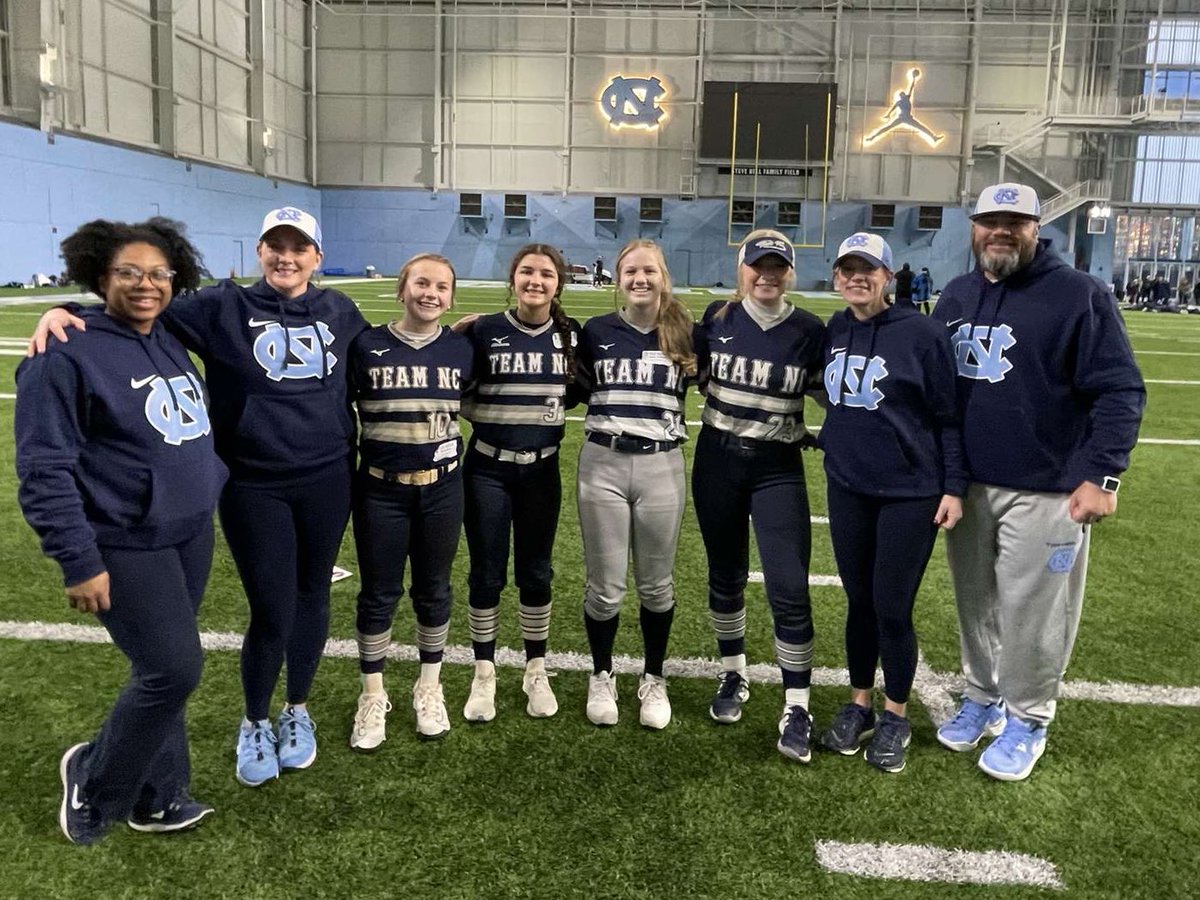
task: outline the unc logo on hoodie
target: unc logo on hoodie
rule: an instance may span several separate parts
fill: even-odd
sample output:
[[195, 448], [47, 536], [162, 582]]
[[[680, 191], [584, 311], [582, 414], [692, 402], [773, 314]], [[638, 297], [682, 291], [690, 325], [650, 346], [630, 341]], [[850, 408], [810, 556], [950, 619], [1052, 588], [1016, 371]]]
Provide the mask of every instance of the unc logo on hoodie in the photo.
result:
[[130, 385], [135, 391], [150, 385], [150, 391], [145, 402], [144, 410], [147, 421], [163, 438], [166, 443], [173, 446], [210, 434], [210, 424], [201, 384], [197, 376], [189, 373], [172, 377], [168, 379], [160, 375], [142, 379], [131, 379]]
[[875, 385], [889, 375], [884, 358], [875, 355], [868, 360], [862, 355], [847, 356], [845, 350], [837, 351], [825, 368], [823, 380], [830, 403], [835, 406], [843, 404], [849, 408], [877, 409], [886, 394]]
[[994, 383], [1001, 382], [1014, 365], [1003, 355], [1017, 343], [1009, 325], [989, 326], [966, 323], [960, 325], [951, 339], [955, 351], [958, 373], [962, 377]]
[[275, 321], [258, 321], [252, 318], [248, 323], [252, 327], [266, 326], [254, 341], [253, 350], [254, 357], [264, 370], [270, 380], [278, 382], [287, 379], [320, 378], [332, 371], [339, 359], [326, 348], [336, 340], [328, 325], [320, 320], [309, 326], [286, 327]]

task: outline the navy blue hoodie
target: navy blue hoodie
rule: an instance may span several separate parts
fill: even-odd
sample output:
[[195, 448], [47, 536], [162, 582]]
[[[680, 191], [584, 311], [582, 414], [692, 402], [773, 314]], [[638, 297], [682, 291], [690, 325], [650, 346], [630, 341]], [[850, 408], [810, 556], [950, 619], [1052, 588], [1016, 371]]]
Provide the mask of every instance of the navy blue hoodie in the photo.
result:
[[1086, 480], [1098, 483], [1127, 469], [1145, 405], [1145, 388], [1116, 305], [1108, 288], [1092, 277], [1071, 268], [1052, 251], [1049, 240], [1041, 240], [1030, 264], [996, 284], [987, 280], [980, 269], [954, 279], [945, 288], [933, 316], [946, 326], [956, 350], [959, 402], [968, 470], [973, 481], [1020, 490], [1070, 493]]
[[826, 474], [849, 490], [880, 497], [918, 497], [965, 494], [967, 479], [957, 418], [954, 354], [942, 325], [929, 320], [912, 306], [891, 306], [865, 322], [857, 320], [848, 308], [831, 317], [825, 343], [824, 383], [829, 404], [818, 442], [824, 451]]
[[61, 566], [68, 587], [104, 572], [99, 546], [156, 549], [184, 542], [208, 527], [227, 472], [214, 450], [203, 383], [182, 345], [157, 322], [148, 336], [94, 308], [81, 311], [88, 328], [65, 344], [52, 341], [46, 353], [22, 362], [16, 373], [18, 391], [14, 424], [20, 504], [27, 520], [41, 538], [43, 551]]
[[163, 323], [205, 362], [205, 377], [212, 394], [212, 418], [218, 452], [238, 478], [278, 479], [299, 476], [350, 456], [354, 451], [355, 422], [346, 384], [351, 341], [369, 325], [355, 304], [341, 292], [311, 285], [303, 296], [289, 300], [262, 280], [247, 287], [228, 280], [175, 299], [163, 314]]

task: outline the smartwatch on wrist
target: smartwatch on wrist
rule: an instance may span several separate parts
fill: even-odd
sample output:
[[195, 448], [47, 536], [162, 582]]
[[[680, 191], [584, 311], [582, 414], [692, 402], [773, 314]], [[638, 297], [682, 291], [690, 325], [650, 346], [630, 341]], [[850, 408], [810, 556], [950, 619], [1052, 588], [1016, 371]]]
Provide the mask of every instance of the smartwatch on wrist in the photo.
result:
[[1120, 479], [1114, 476], [1104, 476], [1099, 483], [1101, 490], [1108, 493], [1116, 494], [1120, 487], [1121, 483]]

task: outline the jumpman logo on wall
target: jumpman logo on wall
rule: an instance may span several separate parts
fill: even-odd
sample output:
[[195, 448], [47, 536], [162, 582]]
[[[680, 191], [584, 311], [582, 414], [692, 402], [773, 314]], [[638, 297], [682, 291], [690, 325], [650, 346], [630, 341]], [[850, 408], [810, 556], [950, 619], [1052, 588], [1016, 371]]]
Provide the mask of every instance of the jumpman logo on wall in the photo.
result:
[[936, 135], [913, 115], [916, 82], [922, 77], [920, 69], [914, 68], [909, 71], [908, 91], [901, 90], [897, 92], [895, 101], [883, 118], [891, 120], [863, 139], [864, 146], [874, 142], [884, 135], [901, 126], [912, 129], [924, 136], [928, 143], [935, 146], [943, 139], [945, 135]]

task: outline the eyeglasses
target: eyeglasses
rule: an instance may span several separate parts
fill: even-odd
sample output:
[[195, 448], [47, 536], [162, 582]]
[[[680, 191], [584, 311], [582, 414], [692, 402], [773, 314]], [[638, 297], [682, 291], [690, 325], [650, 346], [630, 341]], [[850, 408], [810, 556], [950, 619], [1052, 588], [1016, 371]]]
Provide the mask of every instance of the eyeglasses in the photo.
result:
[[140, 284], [144, 278], [148, 275], [152, 283], [159, 286], [166, 286], [170, 285], [176, 272], [167, 268], [159, 267], [146, 272], [136, 266], [130, 265], [113, 266], [110, 271], [119, 283], [129, 286]]

